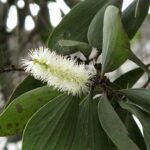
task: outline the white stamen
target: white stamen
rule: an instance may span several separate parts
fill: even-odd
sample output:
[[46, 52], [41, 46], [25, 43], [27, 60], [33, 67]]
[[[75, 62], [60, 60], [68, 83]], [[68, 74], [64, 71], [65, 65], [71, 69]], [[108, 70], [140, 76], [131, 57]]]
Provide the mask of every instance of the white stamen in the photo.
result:
[[24, 59], [23, 61], [23, 65], [25, 68], [25, 70], [37, 79], [46, 82], [49, 86], [53, 86], [61, 91], [67, 92], [69, 94], [75, 95], [79, 95], [82, 93], [88, 92], [89, 88], [90, 83], [91, 84], [89, 79], [95, 74], [86, 69], [84, 64], [80, 64], [78, 65], [75, 60], [71, 59], [67, 59], [67, 57], [55, 54], [57, 53], [47, 48], [39, 47], [41, 48], [35, 50], [31, 50], [29, 54], [30, 59]]

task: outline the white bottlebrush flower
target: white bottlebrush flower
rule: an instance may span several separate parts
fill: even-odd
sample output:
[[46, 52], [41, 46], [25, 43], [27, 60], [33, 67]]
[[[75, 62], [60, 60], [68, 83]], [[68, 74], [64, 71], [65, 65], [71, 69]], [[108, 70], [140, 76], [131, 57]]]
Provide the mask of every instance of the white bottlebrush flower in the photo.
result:
[[62, 91], [68, 92], [70, 94], [74, 95], [78, 95], [82, 93], [87, 92], [89, 89], [90, 80], [89, 80], [94, 74], [89, 71], [86, 69], [84, 64], [79, 64], [79, 65], [72, 59], [67, 59], [67, 57], [55, 54], [57, 53], [47, 48], [41, 47], [38, 49], [30, 51], [29, 55], [30, 59], [24, 59], [23, 61], [23, 65], [25, 68], [25, 70], [37, 79], [41, 80], [45, 82], [50, 86], [52, 86]]

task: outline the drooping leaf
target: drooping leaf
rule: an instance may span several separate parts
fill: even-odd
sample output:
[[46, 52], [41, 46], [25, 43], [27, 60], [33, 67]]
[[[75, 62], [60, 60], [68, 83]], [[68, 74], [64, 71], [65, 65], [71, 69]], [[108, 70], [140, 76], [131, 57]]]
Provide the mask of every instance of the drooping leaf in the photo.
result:
[[147, 148], [147, 150], [149, 150], [150, 146], [149, 148], [150, 144], [149, 145], [150, 140], [150, 114], [146, 112], [145, 112], [139, 108], [134, 105], [133, 104], [122, 101], [121, 100], [120, 104], [122, 108], [126, 109], [137, 117], [140, 121], [143, 127], [144, 133], [146, 133], [144, 137]]
[[128, 132], [128, 135], [139, 148], [143, 150], [146, 150], [146, 147], [143, 136], [139, 128], [135, 122], [131, 113], [120, 107], [116, 108], [118, 109], [115, 109], [117, 113], [121, 120], [124, 124], [125, 125]]
[[125, 73], [116, 79], [113, 83], [120, 87], [122, 89], [130, 88], [141, 78], [144, 73], [144, 72], [141, 68], [137, 68], [135, 69], [134, 69], [130, 71]]
[[84, 42], [75, 41], [69, 40], [62, 40], [58, 41], [59, 45], [63, 47], [69, 47], [70, 50], [71, 48], [72, 53], [79, 51], [81, 51], [84, 55], [88, 57], [90, 55], [92, 48], [90, 45]]
[[124, 90], [120, 90], [124, 95], [128, 97], [130, 101], [137, 105], [142, 109], [148, 112], [149, 114], [150, 112], [150, 89], [122, 89]]
[[127, 35], [124, 31], [121, 20], [118, 8], [114, 6], [110, 6], [106, 9], [104, 17], [103, 35], [103, 39], [102, 58], [102, 74], [112, 71], [116, 69], [128, 59], [130, 48], [129, 40]]
[[100, 101], [99, 100], [98, 108], [98, 112], [99, 120], [101, 124], [105, 131], [112, 141], [117, 147], [120, 150], [139, 150], [139, 149], [128, 136], [128, 133], [123, 123], [120, 119], [119, 117], [110, 103], [106, 95], [103, 95]]
[[72, 53], [72, 51], [68, 48], [64, 48], [60, 47], [58, 41], [61, 40], [72, 40], [76, 41], [87, 42], [87, 33], [89, 25], [91, 22], [93, 18], [99, 9], [103, 7], [109, 0], [85, 0], [87, 1], [82, 1], [77, 4], [63, 19], [60, 23], [54, 30], [50, 36], [48, 42], [48, 47], [53, 49], [57, 51], [57, 53], [60, 53], [66, 55]]
[[[136, 33], [146, 17], [148, 13], [150, 2], [149, 0], [139, 0], [138, 5], [138, 7], [137, 4], [137, 0], [134, 0], [125, 10], [122, 14], [122, 19], [124, 27], [130, 39], [132, 39]], [[135, 16], [135, 11], [137, 10], [136, 15]], [[137, 8], [136, 10], [136, 5], [137, 7]]]
[[99, 48], [101, 49], [102, 47], [103, 26], [104, 13], [106, 9], [109, 5], [114, 5], [120, 8], [121, 10], [122, 0], [110, 0], [108, 1], [107, 1], [97, 13], [93, 19], [89, 27], [87, 36], [88, 38], [89, 43], [94, 47]]
[[79, 109], [79, 116], [78, 121], [74, 138], [72, 146], [70, 150], [100, 150], [100, 149], [104, 150], [108, 150], [109, 148], [108, 138], [105, 133], [100, 124], [98, 119], [97, 108], [97, 101], [92, 99], [88, 96], [81, 102]]
[[135, 122], [133, 118], [129, 112], [127, 112], [127, 114], [125, 124], [129, 134], [129, 136], [133, 141], [133, 142], [137, 144], [138, 147], [142, 150], [146, 150], [146, 147], [143, 136], [139, 128]]
[[10, 98], [5, 106], [5, 108], [16, 98], [22, 94], [36, 88], [40, 87], [44, 85], [41, 81], [37, 80], [31, 76], [27, 76], [16, 88], [10, 97]]
[[79, 99], [76, 97], [69, 96], [65, 95], [60, 95], [62, 96], [57, 97], [48, 103], [37, 112], [28, 123], [25, 129], [23, 137], [23, 150], [34, 150], [32, 149], [39, 150], [70, 150], [70, 148], [74, 135], [77, 120], [79, 104]]
[[40, 87], [25, 93], [18, 97], [9, 104], [5, 110], [4, 108], [4, 110], [0, 116], [0, 136], [4, 136], [13, 135], [19, 133], [23, 131], [24, 127], [31, 116], [40, 108], [52, 99], [57, 96], [61, 94], [60, 92], [56, 91], [55, 92], [52, 88], [46, 87]]

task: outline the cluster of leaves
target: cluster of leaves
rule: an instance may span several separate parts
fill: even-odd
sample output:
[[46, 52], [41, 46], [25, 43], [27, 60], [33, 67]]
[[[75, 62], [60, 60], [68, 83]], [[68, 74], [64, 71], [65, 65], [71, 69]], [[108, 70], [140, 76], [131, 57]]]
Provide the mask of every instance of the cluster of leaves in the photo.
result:
[[[123, 0], [85, 0], [85, 1], [78, 3], [53, 31], [48, 40], [48, 47], [54, 49], [58, 53], [65, 55], [71, 54], [77, 51], [81, 51], [87, 58], [91, 51], [91, 47], [96, 47], [102, 55], [102, 68], [97, 68], [98, 74], [89, 94], [81, 97], [68, 95], [55, 90], [49, 87], [29, 76], [17, 87], [9, 100], [0, 117], [0, 136], [8, 136], [23, 132], [23, 150], [29, 150], [33, 149], [44, 150], [100, 150], [98, 149], [107, 150], [111, 149], [118, 150], [150, 150], [150, 90], [142, 88], [138, 89], [133, 89], [132, 87], [145, 72], [146, 72], [150, 78], [150, 72], [147, 66], [142, 63], [133, 53], [130, 48], [130, 39], [132, 39], [145, 18], [147, 14], [150, 3], [150, 0], [135, 0], [124, 12], [120, 12]], [[128, 58], [139, 65], [139, 68], [130, 71], [118, 78], [112, 83], [105, 79], [105, 73], [110, 72], [116, 69], [126, 61]], [[139, 119], [143, 126], [143, 133], [142, 135], [134, 120], [132, 116], [133, 114]], [[95, 94], [101, 94], [100, 98], [94, 98]]]

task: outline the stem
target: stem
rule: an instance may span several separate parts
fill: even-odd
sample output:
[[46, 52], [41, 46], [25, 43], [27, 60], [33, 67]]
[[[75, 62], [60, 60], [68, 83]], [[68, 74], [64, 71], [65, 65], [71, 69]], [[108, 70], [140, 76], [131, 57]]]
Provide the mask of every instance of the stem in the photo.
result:
[[94, 93], [95, 83], [91, 86], [90, 93], [90, 100], [94, 99], [93, 98]]
[[23, 68], [16, 68], [16, 67], [12, 65], [11, 68], [6, 68], [8, 69], [4, 68], [0, 69], [0, 75], [2, 73], [6, 73], [14, 71], [20, 71], [18, 72], [25, 71]]
[[131, 53], [129, 59], [135, 63], [139, 66], [142, 68], [140, 69], [142, 69], [147, 73], [149, 78], [150, 78], [150, 69], [149, 71], [148, 66], [143, 63], [131, 50]]
[[150, 77], [147, 82], [144, 84], [142, 88], [145, 88], [149, 85], [150, 81]]

